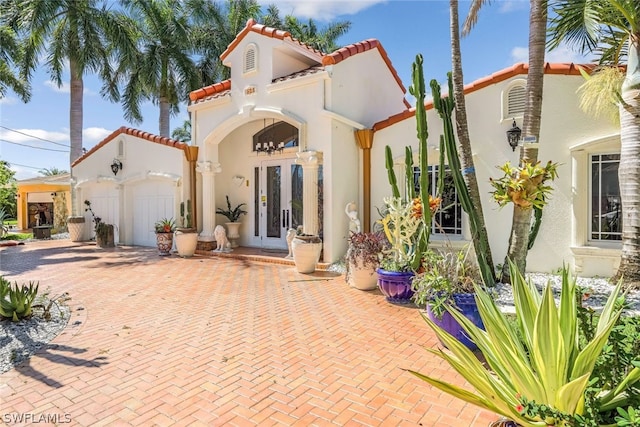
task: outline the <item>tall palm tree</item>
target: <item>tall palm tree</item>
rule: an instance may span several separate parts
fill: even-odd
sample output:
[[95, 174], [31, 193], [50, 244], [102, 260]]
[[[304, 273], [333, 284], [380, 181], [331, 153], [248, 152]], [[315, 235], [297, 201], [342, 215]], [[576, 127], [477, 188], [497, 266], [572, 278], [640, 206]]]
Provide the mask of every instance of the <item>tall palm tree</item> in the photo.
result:
[[[28, 102], [30, 98], [30, 91], [29, 84], [17, 76], [17, 65], [21, 61], [23, 52], [18, 39], [16, 32], [8, 26], [4, 25], [0, 25], [0, 99], [7, 96], [7, 91], [11, 90], [17, 94], [23, 102]], [[0, 8], [0, 16], [3, 12]]]
[[[464, 92], [464, 82], [462, 64], [462, 55], [460, 46], [459, 15], [458, 0], [450, 0], [450, 29], [452, 64], [453, 95], [455, 104], [455, 116], [461, 167], [467, 172], [463, 174], [464, 180], [471, 200], [476, 210], [474, 217], [476, 222], [472, 227], [474, 247], [479, 265], [484, 266], [483, 270], [487, 270], [483, 276], [491, 275], [490, 279], [493, 283], [487, 283], [490, 287], [495, 281], [492, 256], [482, 208], [482, 203], [476, 177], [469, 133]], [[485, 281], [489, 279], [484, 277]]]
[[170, 117], [179, 113], [179, 104], [187, 98], [188, 92], [200, 87], [200, 80], [193, 60], [190, 55], [190, 11], [184, 2], [176, 0], [139, 1], [133, 0], [122, 0], [122, 5], [128, 10], [131, 20], [136, 23], [139, 34], [138, 51], [129, 61], [121, 61], [116, 74], [117, 80], [125, 86], [122, 95], [118, 93], [112, 98], [121, 100], [124, 111], [125, 119], [131, 122], [140, 123], [143, 119], [140, 109], [141, 102], [148, 100], [159, 106], [159, 135], [170, 137]]
[[59, 169], [56, 167], [52, 167], [50, 168], [45, 168], [38, 171], [39, 175], [47, 177], [54, 176], [63, 174], [68, 173], [66, 170]]
[[345, 34], [350, 29], [351, 23], [348, 21], [341, 21], [329, 24], [320, 30], [315, 22], [311, 19], [304, 23], [294, 16], [288, 15], [285, 18], [284, 25], [282, 29], [291, 33], [292, 37], [297, 39], [313, 48], [325, 53], [330, 53], [340, 48], [335, 42], [339, 37]]
[[191, 142], [191, 132], [192, 128], [190, 119], [184, 121], [182, 126], [174, 129], [171, 134], [171, 137], [175, 140], [187, 143]]
[[550, 47], [555, 48], [563, 41], [578, 48], [584, 53], [591, 52], [599, 55], [600, 63], [604, 65], [617, 66], [623, 64], [626, 58], [626, 75], [617, 98], [620, 118], [620, 161], [618, 170], [622, 211], [622, 246], [620, 266], [615, 276], [616, 280], [622, 278], [630, 285], [640, 286], [640, 196], [640, 116], [640, 3], [636, 0], [603, 0], [596, 2], [585, 0], [558, 0], [553, 3], [554, 17], [549, 25]]
[[133, 46], [129, 32], [123, 23], [121, 14], [107, 9], [105, 2], [96, 0], [4, 0], [2, 5], [8, 24], [17, 31], [19, 36], [25, 36], [24, 53], [22, 60], [22, 73], [26, 81], [30, 80], [32, 72], [38, 67], [42, 59], [46, 61], [45, 65], [52, 79], [59, 87], [63, 85], [63, 75], [68, 60], [70, 94], [70, 164], [82, 155], [83, 97], [83, 76], [87, 73], [99, 73], [103, 80], [107, 80], [111, 72], [110, 62], [115, 46], [119, 51], [119, 56], [124, 57], [132, 51]]
[[[544, 74], [544, 66], [547, 14], [547, 0], [530, 0], [529, 29], [529, 66], [527, 78], [526, 99], [523, 124], [523, 135], [533, 137], [539, 142]], [[523, 208], [514, 204], [514, 208], [508, 252], [503, 265], [501, 280], [505, 283], [510, 283], [509, 260], [515, 263], [519, 270], [524, 272], [526, 268], [526, 260], [529, 244], [529, 239], [533, 209], [529, 208]], [[483, 5], [489, 2], [488, 0], [473, 0], [463, 28], [463, 34], [467, 35], [477, 21], [479, 11]], [[520, 162], [536, 163], [538, 158], [538, 144], [525, 144], [520, 151]]]

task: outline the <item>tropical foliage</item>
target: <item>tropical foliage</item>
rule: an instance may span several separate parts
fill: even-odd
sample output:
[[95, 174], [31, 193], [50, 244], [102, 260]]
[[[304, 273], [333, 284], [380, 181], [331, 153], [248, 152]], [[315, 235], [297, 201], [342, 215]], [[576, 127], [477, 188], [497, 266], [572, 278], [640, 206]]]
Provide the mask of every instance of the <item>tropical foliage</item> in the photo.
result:
[[7, 280], [0, 275], [0, 316], [6, 318], [11, 319], [16, 322], [23, 318], [31, 316], [32, 311], [32, 305], [38, 293], [38, 283], [30, 282], [26, 285], [19, 286], [16, 281], [13, 285]]
[[241, 208], [247, 204], [242, 202], [233, 208], [232, 209], [228, 194], [226, 198], [227, 209], [217, 208], [216, 213], [224, 216], [231, 222], [236, 222], [240, 219], [241, 215], [247, 214], [247, 210]]
[[17, 206], [16, 202], [17, 194], [17, 184], [14, 171], [10, 169], [10, 164], [4, 160], [0, 160], [0, 209], [4, 210], [5, 213], [8, 218], [16, 218], [17, 212]]
[[[18, 73], [18, 65], [22, 59], [23, 51], [19, 43], [18, 37], [15, 31], [8, 26], [0, 24], [0, 99], [5, 98], [8, 90], [11, 90], [21, 97], [22, 102], [28, 102], [30, 98], [30, 89], [28, 83], [19, 77]], [[0, 7], [0, 16], [4, 12]]]

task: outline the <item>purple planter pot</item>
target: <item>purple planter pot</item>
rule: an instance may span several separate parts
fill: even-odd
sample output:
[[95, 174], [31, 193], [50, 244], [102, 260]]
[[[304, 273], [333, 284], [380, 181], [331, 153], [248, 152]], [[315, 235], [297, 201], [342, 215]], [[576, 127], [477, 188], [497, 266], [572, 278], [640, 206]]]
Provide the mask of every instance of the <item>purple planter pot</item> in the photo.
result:
[[[427, 304], [427, 311], [429, 318], [438, 326], [456, 338], [468, 348], [473, 351], [478, 348], [469, 338], [463, 328], [451, 315], [447, 310], [442, 314], [442, 318], [438, 318], [431, 310], [429, 304]], [[460, 312], [473, 322], [473, 324], [484, 330], [484, 326], [477, 307], [474, 294], [453, 294], [455, 304]]]
[[385, 296], [388, 302], [396, 304], [408, 304], [412, 303], [411, 298], [414, 293], [411, 287], [412, 281], [414, 276], [414, 272], [398, 272], [388, 271], [380, 268], [376, 270], [378, 277], [378, 286], [383, 295]]

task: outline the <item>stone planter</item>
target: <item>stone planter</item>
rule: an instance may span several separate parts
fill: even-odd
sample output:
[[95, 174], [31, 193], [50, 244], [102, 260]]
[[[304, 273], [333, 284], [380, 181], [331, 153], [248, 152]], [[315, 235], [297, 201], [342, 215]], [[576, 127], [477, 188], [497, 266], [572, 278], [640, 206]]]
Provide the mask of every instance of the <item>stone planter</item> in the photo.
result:
[[292, 241], [291, 246], [295, 265], [298, 272], [303, 273], [310, 273], [314, 272], [322, 251], [322, 240], [317, 236], [296, 236]]
[[178, 228], [174, 233], [174, 238], [178, 255], [182, 257], [190, 257], [194, 255], [197, 246], [198, 240], [198, 234], [196, 229], [190, 228]]
[[237, 240], [240, 238], [239, 231], [241, 224], [241, 222], [228, 222], [224, 224], [226, 224], [228, 232], [227, 237], [229, 240], [232, 249], [238, 247], [238, 245]]
[[378, 275], [378, 286], [383, 295], [385, 296], [388, 302], [396, 304], [408, 304], [412, 303], [411, 298], [414, 293], [411, 286], [414, 276], [414, 272], [399, 272], [389, 271], [379, 268], [376, 271]]
[[114, 224], [101, 224], [100, 232], [96, 234], [96, 246], [103, 248], [110, 248], [115, 247], [114, 234]]
[[83, 240], [84, 229], [85, 225], [85, 220], [84, 216], [72, 216], [67, 218], [67, 226], [69, 233], [71, 242], [79, 242]]
[[172, 248], [173, 242], [173, 233], [156, 233], [158, 251], [160, 256], [166, 256], [170, 255], [170, 252]]
[[351, 261], [349, 263], [349, 269], [347, 282], [350, 286], [363, 291], [373, 290], [377, 288], [378, 277], [374, 268], [368, 266], [364, 266], [361, 259], [357, 259], [357, 262]]

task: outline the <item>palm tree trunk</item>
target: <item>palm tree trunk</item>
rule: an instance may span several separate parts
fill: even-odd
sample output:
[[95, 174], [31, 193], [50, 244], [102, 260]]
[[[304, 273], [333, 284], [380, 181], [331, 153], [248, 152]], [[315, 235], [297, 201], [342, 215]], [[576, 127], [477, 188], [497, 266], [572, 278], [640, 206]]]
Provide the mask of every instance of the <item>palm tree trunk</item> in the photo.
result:
[[170, 137], [170, 106], [168, 100], [166, 96], [160, 96], [159, 103], [160, 109], [159, 124], [159, 128], [160, 136], [166, 137]]
[[[539, 142], [543, 90], [544, 74], [544, 60], [546, 33], [547, 10], [545, 0], [530, 0], [529, 43], [529, 66], [527, 80], [527, 97], [525, 107], [523, 127], [523, 136], [533, 136]], [[509, 259], [515, 263], [520, 272], [524, 273], [526, 269], [526, 261], [531, 223], [533, 209], [524, 209], [514, 204], [511, 232], [507, 256], [504, 262], [501, 279], [502, 283], [510, 283]], [[523, 145], [520, 158], [520, 162], [536, 163], [538, 158], [538, 143]]]
[[640, 287], [640, 33], [630, 38], [629, 55], [626, 77], [622, 87], [622, 96], [623, 102], [620, 108], [620, 120], [621, 128], [620, 133], [621, 147], [619, 171], [620, 194], [622, 205], [622, 241], [621, 262], [614, 280], [624, 279], [626, 286]]
[[[458, 138], [458, 148], [464, 181], [475, 209], [476, 224], [472, 229], [472, 238], [478, 263], [490, 266], [493, 274], [493, 261], [482, 208], [482, 204], [473, 161], [466, 111], [466, 106], [464, 94], [464, 84], [460, 43], [458, 12], [458, 0], [450, 0], [450, 4], [452, 64], [453, 94], [455, 102], [455, 110], [456, 130]], [[487, 282], [486, 286], [492, 286], [495, 282], [495, 276], [492, 284]]]
[[[72, 163], [82, 155], [83, 105], [83, 82], [82, 73], [78, 66], [77, 61], [73, 58], [69, 58], [70, 66], [70, 160], [69, 169], [72, 173]], [[81, 214], [81, 210], [76, 201], [77, 197], [75, 186], [72, 183], [71, 202], [72, 215], [77, 215]]]

